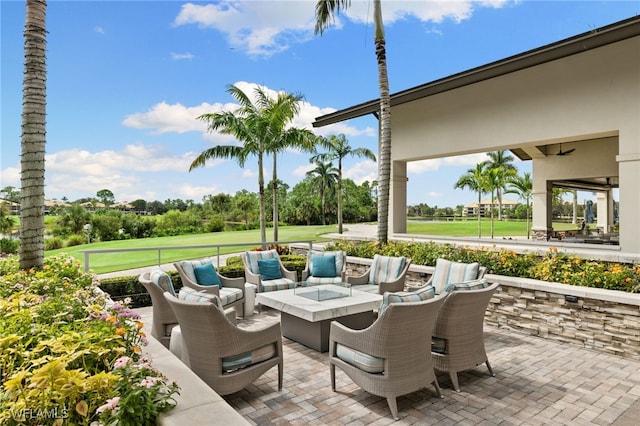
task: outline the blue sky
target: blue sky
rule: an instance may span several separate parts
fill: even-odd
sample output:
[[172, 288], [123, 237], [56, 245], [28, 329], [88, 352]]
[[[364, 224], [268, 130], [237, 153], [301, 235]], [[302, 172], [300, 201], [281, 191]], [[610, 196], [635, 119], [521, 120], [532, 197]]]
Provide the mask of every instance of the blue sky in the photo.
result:
[[[100, 189], [111, 189], [117, 201], [183, 199], [201, 202], [204, 195], [222, 193], [234, 194], [242, 188], [257, 192], [257, 161], [249, 160], [242, 170], [235, 161], [212, 160], [206, 167], [189, 172], [188, 167], [197, 154], [213, 145], [236, 143], [230, 136], [208, 133], [197, 115], [236, 108], [226, 89], [232, 83], [251, 93], [255, 85], [305, 96], [301, 112], [293, 125], [310, 128], [316, 116], [378, 98], [378, 79], [374, 52], [370, 2], [354, 0], [351, 8], [337, 18], [336, 25], [320, 36], [313, 35], [315, 1], [78, 1], [49, 0], [47, 15], [48, 43], [46, 197], [75, 199], [95, 196]], [[640, 14], [639, 0], [611, 1], [405, 1], [383, 0], [389, 78], [392, 93], [495, 61]], [[25, 1], [1, 0], [0, 4], [1, 26], [1, 144], [0, 187], [20, 186], [19, 169]], [[453, 188], [456, 180], [485, 156], [475, 155], [411, 163], [409, 169], [408, 203], [444, 207], [475, 202], [476, 194]], [[376, 121], [371, 116], [313, 130], [322, 135], [344, 133], [352, 146], [377, 150]], [[293, 187], [311, 167], [306, 154], [290, 152], [278, 157], [278, 177]], [[345, 162], [344, 176], [359, 182], [376, 180], [376, 163], [352, 157]], [[516, 162], [521, 173], [532, 169], [530, 163]], [[271, 177], [271, 159], [266, 160], [265, 174]]]

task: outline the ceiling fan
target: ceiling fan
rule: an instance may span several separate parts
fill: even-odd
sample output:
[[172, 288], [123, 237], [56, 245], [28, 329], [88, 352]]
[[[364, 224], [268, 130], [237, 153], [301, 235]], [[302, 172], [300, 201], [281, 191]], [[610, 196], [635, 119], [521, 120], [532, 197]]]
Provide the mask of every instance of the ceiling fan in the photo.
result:
[[560, 148], [558, 153], [555, 154], [558, 156], [563, 156], [572, 154], [575, 150], [575, 148], [572, 148], [565, 151], [562, 150], [562, 145], [560, 142]]

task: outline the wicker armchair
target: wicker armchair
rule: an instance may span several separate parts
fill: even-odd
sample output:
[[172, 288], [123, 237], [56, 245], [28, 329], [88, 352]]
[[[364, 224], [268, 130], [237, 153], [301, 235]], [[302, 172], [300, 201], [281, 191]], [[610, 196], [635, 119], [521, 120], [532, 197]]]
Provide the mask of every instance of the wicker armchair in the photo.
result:
[[449, 294], [438, 314], [433, 333], [432, 353], [434, 365], [437, 370], [448, 372], [455, 391], [460, 392], [457, 373], [473, 368], [485, 362], [491, 376], [494, 375], [485, 350], [483, 329], [485, 312], [491, 297], [500, 284], [494, 283], [488, 287], [476, 290], [466, 290], [454, 291]]
[[174, 265], [180, 276], [183, 286], [197, 290], [199, 292], [215, 294], [220, 297], [225, 309], [234, 307], [243, 319], [244, 317], [244, 309], [245, 293], [244, 280], [242, 277], [236, 278], [231, 278], [223, 276], [216, 271], [216, 274], [222, 285], [221, 287], [214, 285], [201, 285], [197, 283], [195, 272], [195, 267], [209, 263], [213, 264], [213, 259], [209, 258], [204, 258], [199, 260], [174, 262]]
[[429, 300], [390, 304], [370, 327], [362, 330], [352, 330], [334, 320], [330, 325], [329, 360], [332, 391], [336, 390], [335, 367], [339, 367], [357, 384], [367, 392], [386, 398], [393, 418], [398, 420], [397, 397], [423, 388], [430, 383], [434, 386], [438, 396], [442, 397], [433, 366], [429, 343], [436, 316], [446, 296], [444, 295]]
[[[246, 282], [255, 285], [258, 292], [263, 292], [294, 288], [297, 280], [297, 272], [287, 270], [282, 263], [277, 250], [267, 250], [263, 251], [248, 251], [242, 254], [242, 258], [245, 270], [245, 276]], [[276, 259], [281, 277], [270, 279], [263, 274], [261, 274], [259, 260]]]
[[145, 288], [151, 297], [152, 303], [152, 315], [151, 336], [163, 344], [166, 348], [170, 348], [170, 342], [172, 329], [178, 325], [178, 321], [174, 312], [164, 298], [163, 294], [166, 290], [175, 296], [175, 292], [170, 277], [160, 269], [145, 272], [139, 276], [138, 280]]
[[184, 301], [165, 292], [164, 296], [174, 311], [181, 327], [183, 340], [189, 355], [189, 366], [198, 376], [220, 395], [226, 395], [242, 390], [274, 366], [278, 366], [278, 390], [282, 390], [283, 362], [282, 337], [280, 323], [273, 324], [262, 329], [249, 331], [241, 329], [227, 319], [217, 297], [211, 298], [211, 303]]
[[[346, 267], [347, 263], [346, 258], [346, 253], [343, 251], [310, 251], [307, 257], [307, 264], [301, 275], [301, 280], [310, 284], [332, 284], [346, 282]], [[323, 257], [328, 257], [334, 259], [333, 264], [335, 268], [335, 274], [331, 275], [327, 274], [318, 273], [322, 269], [313, 263], [314, 259], [318, 259], [318, 256]]]
[[406, 275], [412, 262], [410, 258], [400, 257], [382, 256], [375, 254], [371, 266], [362, 275], [356, 276], [348, 276], [346, 281], [359, 290], [382, 294], [386, 292], [397, 292], [404, 291]]
[[442, 293], [445, 287], [450, 284], [454, 283], [483, 278], [486, 272], [486, 267], [482, 266], [477, 263], [468, 263], [454, 262], [441, 258], [437, 258], [434, 271], [425, 285], [432, 285], [435, 289], [437, 294]]

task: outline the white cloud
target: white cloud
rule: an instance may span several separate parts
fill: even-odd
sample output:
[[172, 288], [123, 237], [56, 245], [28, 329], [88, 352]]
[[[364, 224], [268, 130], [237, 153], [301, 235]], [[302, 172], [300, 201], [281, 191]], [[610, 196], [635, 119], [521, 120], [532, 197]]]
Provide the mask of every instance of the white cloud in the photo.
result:
[[307, 172], [314, 169], [315, 165], [310, 163], [308, 164], [302, 165], [297, 167], [290, 172], [294, 176], [301, 178], [301, 181], [306, 176]]
[[12, 186], [18, 188], [20, 187], [20, 167], [8, 167], [1, 171], [0, 176], [0, 188], [4, 188], [7, 186]]
[[147, 112], [130, 114], [122, 122], [123, 126], [139, 129], [151, 129], [153, 134], [159, 134], [172, 132], [177, 133], [184, 133], [193, 131], [206, 132], [206, 124], [202, 121], [197, 119], [201, 114], [218, 112], [234, 109], [232, 105], [226, 105], [218, 103], [214, 104], [203, 103], [193, 107], [187, 107], [179, 103], [170, 105], [163, 101], [150, 108]]
[[[245, 51], [250, 55], [266, 57], [285, 50], [292, 44], [304, 42], [312, 38], [315, 21], [315, 1], [252, 1], [224, 0], [216, 4], [203, 5], [191, 3], [184, 4], [174, 20], [174, 26], [194, 24], [202, 28], [216, 29], [225, 35], [231, 47]], [[475, 6], [499, 8], [513, 0], [489, 0], [425, 1], [387, 0], [382, 3], [383, 20], [386, 26], [413, 16], [423, 22], [441, 22], [447, 18], [459, 23], [472, 15]], [[370, 1], [354, 0], [349, 8], [336, 17], [333, 27], [338, 29], [342, 27], [341, 17], [356, 23], [372, 24], [373, 9]]]
[[187, 199], [191, 199], [197, 202], [201, 202], [203, 197], [207, 195], [214, 195], [220, 192], [221, 185], [216, 184], [208, 186], [197, 186], [189, 184], [183, 184], [178, 186], [174, 192], [177, 194], [177, 198]]
[[190, 53], [179, 53], [171, 52], [171, 58], [174, 60], [189, 60], [193, 59], [194, 55]]
[[473, 154], [457, 156], [442, 158], [414, 161], [407, 163], [407, 172], [410, 174], [422, 174], [422, 173], [438, 171], [441, 167], [452, 166], [464, 166], [475, 167], [475, 165], [488, 159], [487, 155], [484, 153], [479, 153], [477, 154]]
[[366, 181], [372, 182], [378, 179], [377, 163], [369, 160], [365, 161], [358, 162], [351, 166], [343, 169], [343, 178], [347, 178], [353, 180], [356, 184], [360, 185]]
[[[232, 102], [228, 103], [205, 103], [195, 106], [186, 106], [179, 103], [169, 104], [163, 101], [154, 105], [147, 111], [127, 115], [122, 122], [123, 126], [132, 128], [149, 130], [151, 134], [178, 133], [180, 134], [193, 131], [202, 132], [204, 139], [213, 145], [226, 145], [233, 144], [235, 140], [233, 136], [214, 132], [207, 132], [206, 123], [196, 118], [203, 114], [230, 111], [234, 111], [239, 108], [238, 104]], [[291, 126], [308, 129], [319, 135], [337, 134], [342, 133], [348, 136], [375, 136], [375, 129], [371, 127], [360, 129], [344, 122], [316, 129], [311, 126], [316, 117], [336, 111], [334, 108], [321, 108], [302, 100], [299, 113], [291, 124]], [[248, 95], [252, 102], [255, 102], [254, 92], [257, 87], [261, 87], [270, 98], [277, 98], [278, 92], [265, 86], [259, 86], [258, 84], [244, 81], [239, 81], [233, 84]]]
[[95, 32], [104, 36], [105, 32], [104, 28], [100, 26], [96, 26], [95, 28], [94, 26], [94, 32]]

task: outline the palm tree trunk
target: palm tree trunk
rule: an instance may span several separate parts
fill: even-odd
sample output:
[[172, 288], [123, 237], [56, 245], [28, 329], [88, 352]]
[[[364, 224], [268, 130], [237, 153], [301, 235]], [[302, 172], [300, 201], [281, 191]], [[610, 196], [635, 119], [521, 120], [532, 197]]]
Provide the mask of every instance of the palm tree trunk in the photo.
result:
[[342, 205], [342, 162], [340, 157], [338, 160], [338, 193], [337, 197], [338, 209], [338, 233], [341, 234], [343, 233], [343, 228]]
[[494, 236], [494, 203], [495, 199], [494, 197], [494, 193], [492, 190], [491, 199], [491, 237], [493, 240]]
[[527, 199], [526, 212], [526, 216], [527, 222], [526, 220], [527, 228], [527, 239], [531, 238], [530, 237], [530, 220], [529, 216], [530, 216], [529, 212], [530, 206], [529, 202]]
[[26, 6], [26, 22], [24, 34], [25, 66], [24, 71], [21, 150], [20, 241], [19, 263], [22, 270], [39, 269], [43, 268], [44, 252], [44, 195], [45, 173], [46, 117], [46, 9], [47, 5], [45, 0], [28, 0]]
[[322, 221], [322, 225], [326, 225], [325, 206], [325, 191], [324, 186], [322, 186], [320, 191], [321, 193], [321, 209]]
[[478, 205], [477, 210], [478, 230], [478, 238], [481, 238], [481, 233], [482, 235], [481, 228], [481, 216], [480, 212], [481, 198], [481, 191], [479, 191], [478, 194]]
[[266, 248], [266, 230], [265, 207], [265, 192], [264, 185], [263, 162], [263, 157], [261, 152], [258, 156], [258, 163], [259, 197], [259, 203], [260, 227], [261, 241], [263, 244], [263, 248]]
[[391, 109], [388, 76], [387, 70], [385, 41], [381, 7], [381, 0], [374, 0], [375, 44], [375, 49], [378, 67], [380, 98], [380, 120], [378, 166], [378, 183], [379, 187], [378, 208], [378, 243], [382, 244], [386, 244], [388, 240], [388, 225], [389, 211], [391, 156]]
[[279, 218], [278, 211], [278, 195], [277, 172], [277, 155], [274, 151], [273, 156], [273, 229], [274, 241], [278, 242], [278, 222]]

